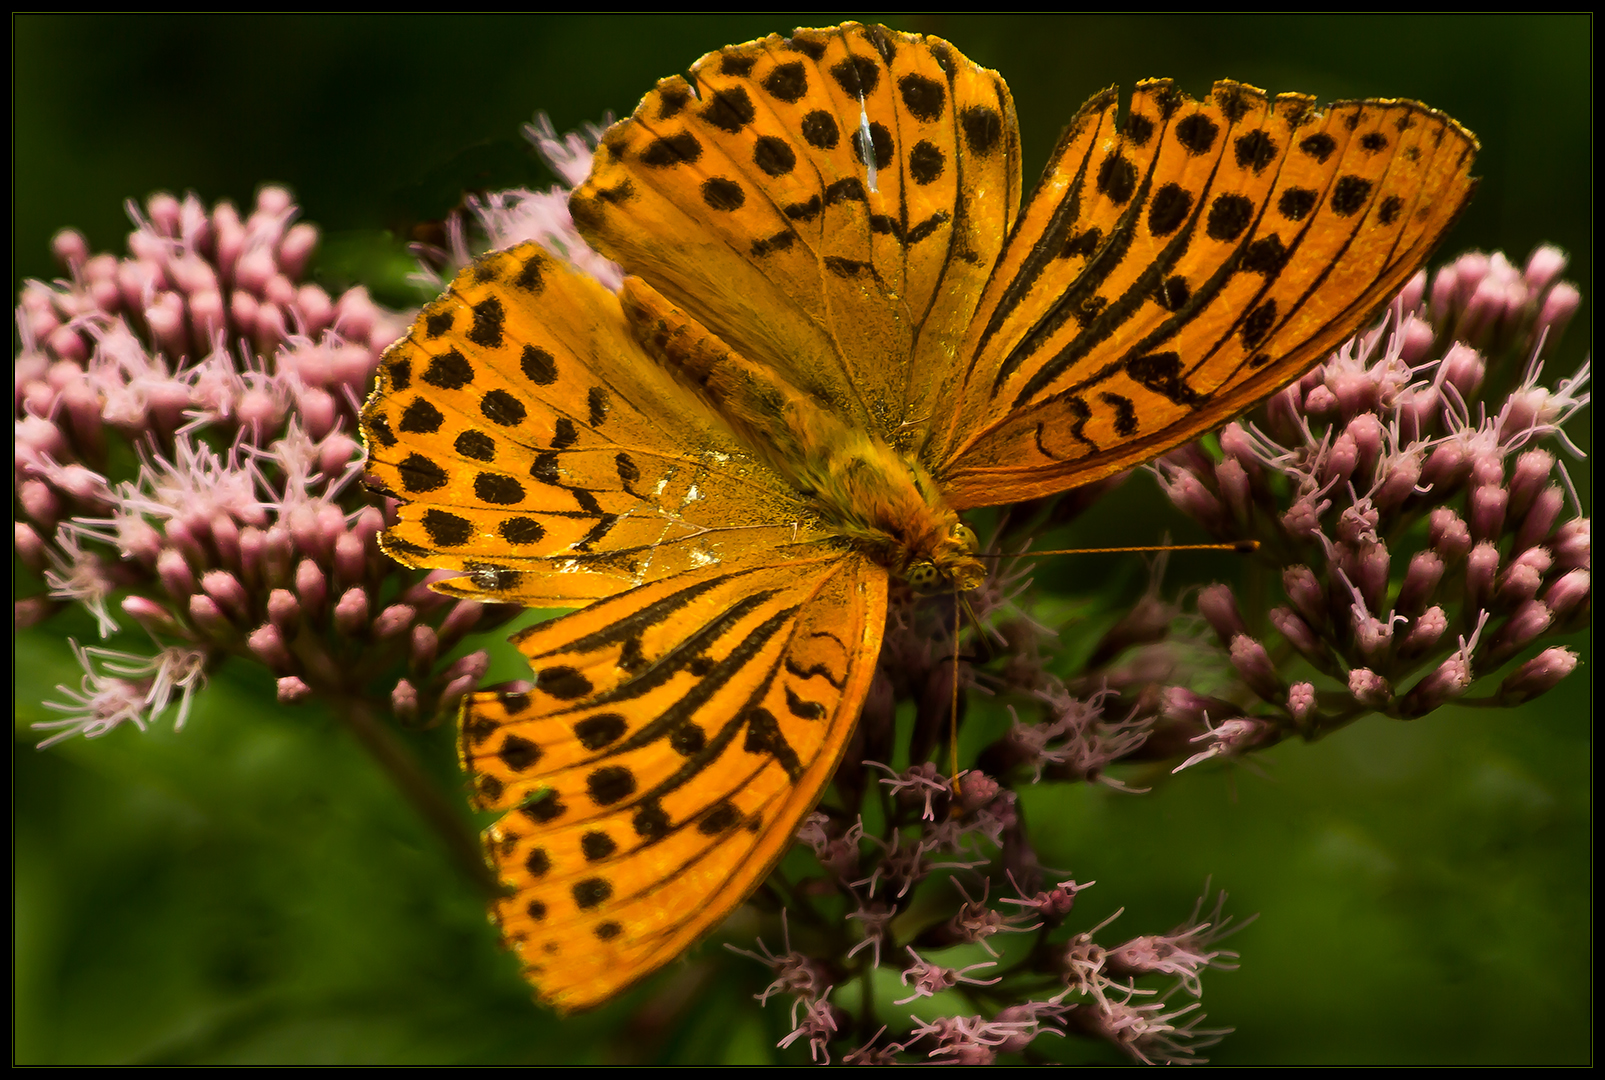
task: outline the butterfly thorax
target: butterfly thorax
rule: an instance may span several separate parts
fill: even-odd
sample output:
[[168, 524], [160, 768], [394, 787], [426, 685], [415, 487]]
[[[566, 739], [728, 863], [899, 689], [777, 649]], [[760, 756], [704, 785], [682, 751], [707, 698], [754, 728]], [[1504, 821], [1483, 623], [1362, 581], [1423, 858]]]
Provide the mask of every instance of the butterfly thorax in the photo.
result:
[[638, 279], [629, 278], [620, 294], [626, 316], [644, 348], [706, 401], [751, 449], [788, 480], [818, 522], [919, 591], [973, 590], [985, 580], [985, 567], [976, 557], [977, 537], [944, 501], [938, 483], [914, 456], [892, 445], [885, 437], [847, 418], [853, 411], [844, 403], [826, 402], [797, 388], [775, 369], [750, 361]]

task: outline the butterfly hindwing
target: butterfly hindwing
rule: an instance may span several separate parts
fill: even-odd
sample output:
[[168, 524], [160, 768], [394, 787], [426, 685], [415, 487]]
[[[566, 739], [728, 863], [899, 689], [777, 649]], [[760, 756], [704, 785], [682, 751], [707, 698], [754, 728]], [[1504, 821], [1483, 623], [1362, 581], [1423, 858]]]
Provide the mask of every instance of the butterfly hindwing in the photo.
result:
[[982, 302], [970, 338], [971, 361], [947, 435], [933, 430], [931, 457], [950, 503], [961, 508], [1051, 494], [1137, 464], [1236, 415], [1306, 370], [1400, 287], [1458, 214], [1474, 185], [1468, 173], [1477, 142], [1453, 120], [1411, 101], [1339, 102], [1320, 114], [1303, 95], [1267, 96], [1241, 84], [1221, 81], [1204, 101], [1192, 102], [1161, 81], [1139, 85], [1120, 136], [1102, 140], [1114, 99], [1094, 99], [1060, 145], [1040, 194], [1033, 197]]
[[592, 175], [570, 200], [576, 222], [586, 237], [751, 361], [770, 368], [862, 429], [888, 434], [928, 414], [969, 322], [973, 305], [1013, 219], [1019, 196], [1019, 146], [1012, 101], [1001, 79], [937, 40], [849, 24], [828, 30], [803, 30], [709, 53], [683, 78], [664, 79], [629, 119], [609, 130], [597, 152]]
[[801, 818], [813, 806], [843, 752], [874, 669], [885, 621], [886, 572], [863, 557], [816, 542], [660, 580], [528, 630], [514, 640], [530, 660], [535, 684], [523, 693], [473, 695], [465, 705], [460, 748], [481, 808], [509, 811], [485, 835], [488, 856], [509, 893], [494, 909], [506, 939], [517, 952], [544, 1001], [564, 1009], [596, 1005], [674, 957], [730, 914], [790, 846]]
[[363, 415], [372, 480], [403, 500], [399, 522], [384, 535], [385, 550], [405, 563], [464, 571], [443, 587], [457, 595], [542, 606], [574, 604], [759, 545], [793, 540], [802, 516], [794, 490], [763, 466], [698, 399], [650, 360], [629, 334], [617, 297], [531, 244], [482, 258], [461, 273], [449, 291], [425, 309], [409, 335], [384, 355], [378, 388]]

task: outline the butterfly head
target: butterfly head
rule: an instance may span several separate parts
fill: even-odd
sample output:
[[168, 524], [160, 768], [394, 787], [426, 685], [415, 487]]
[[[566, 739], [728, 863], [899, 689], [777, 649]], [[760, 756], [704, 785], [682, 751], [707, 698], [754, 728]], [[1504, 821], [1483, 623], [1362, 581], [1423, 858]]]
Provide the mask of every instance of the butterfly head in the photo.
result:
[[979, 549], [979, 541], [973, 530], [961, 521], [955, 520], [944, 538], [938, 540], [931, 551], [909, 561], [900, 573], [904, 581], [918, 593], [965, 592], [978, 588], [986, 578], [986, 566], [975, 556]]

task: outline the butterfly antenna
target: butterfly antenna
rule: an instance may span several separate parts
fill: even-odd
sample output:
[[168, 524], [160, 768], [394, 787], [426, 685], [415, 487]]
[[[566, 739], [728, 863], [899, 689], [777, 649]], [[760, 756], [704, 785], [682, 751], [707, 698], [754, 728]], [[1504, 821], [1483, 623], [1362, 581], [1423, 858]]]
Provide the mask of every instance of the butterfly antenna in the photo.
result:
[[1208, 544], [1162, 545], [1023, 551], [1015, 553], [977, 553], [976, 558], [1027, 557], [1058, 555], [1170, 552], [1181, 551], [1227, 551], [1246, 554], [1259, 550], [1260, 542], [1256, 540], [1240, 540], [1229, 542]]

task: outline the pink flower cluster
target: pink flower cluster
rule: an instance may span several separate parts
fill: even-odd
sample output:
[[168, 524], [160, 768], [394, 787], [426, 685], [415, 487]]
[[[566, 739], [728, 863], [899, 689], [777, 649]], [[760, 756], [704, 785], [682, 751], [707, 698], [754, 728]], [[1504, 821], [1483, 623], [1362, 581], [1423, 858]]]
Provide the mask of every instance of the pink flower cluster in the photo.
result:
[[277, 676], [281, 702], [361, 697], [377, 676], [393, 684], [380, 709], [410, 721], [471, 689], [486, 667], [483, 652], [449, 662], [443, 659], [464, 635], [488, 622], [480, 605], [448, 601], [385, 557], [376, 543], [387, 516], [354, 482], [362, 470], [356, 418], [380, 352], [405, 326], [405, 317], [382, 310], [358, 287], [335, 297], [302, 278], [319, 239], [283, 189], [269, 187], [244, 218], [232, 205], [161, 195], [128, 209], [135, 225], [124, 257], [91, 253], [80, 234], [64, 230], [53, 244], [66, 276], [54, 283], [28, 282], [16, 313], [22, 347], [15, 364], [15, 484], [22, 517], [15, 524], [15, 546], [22, 562], [42, 576], [45, 590], [15, 602], [17, 625], [37, 624], [68, 603], [93, 612], [102, 638], [120, 631], [126, 618], [146, 630], [155, 645], [151, 657], [102, 648], [77, 648], [85, 672], [80, 687], [46, 706], [64, 715], [43, 725], [51, 743], [72, 734], [102, 735], [127, 722], [142, 727], [176, 701], [180, 725], [207, 670], [229, 655], [265, 665]]

